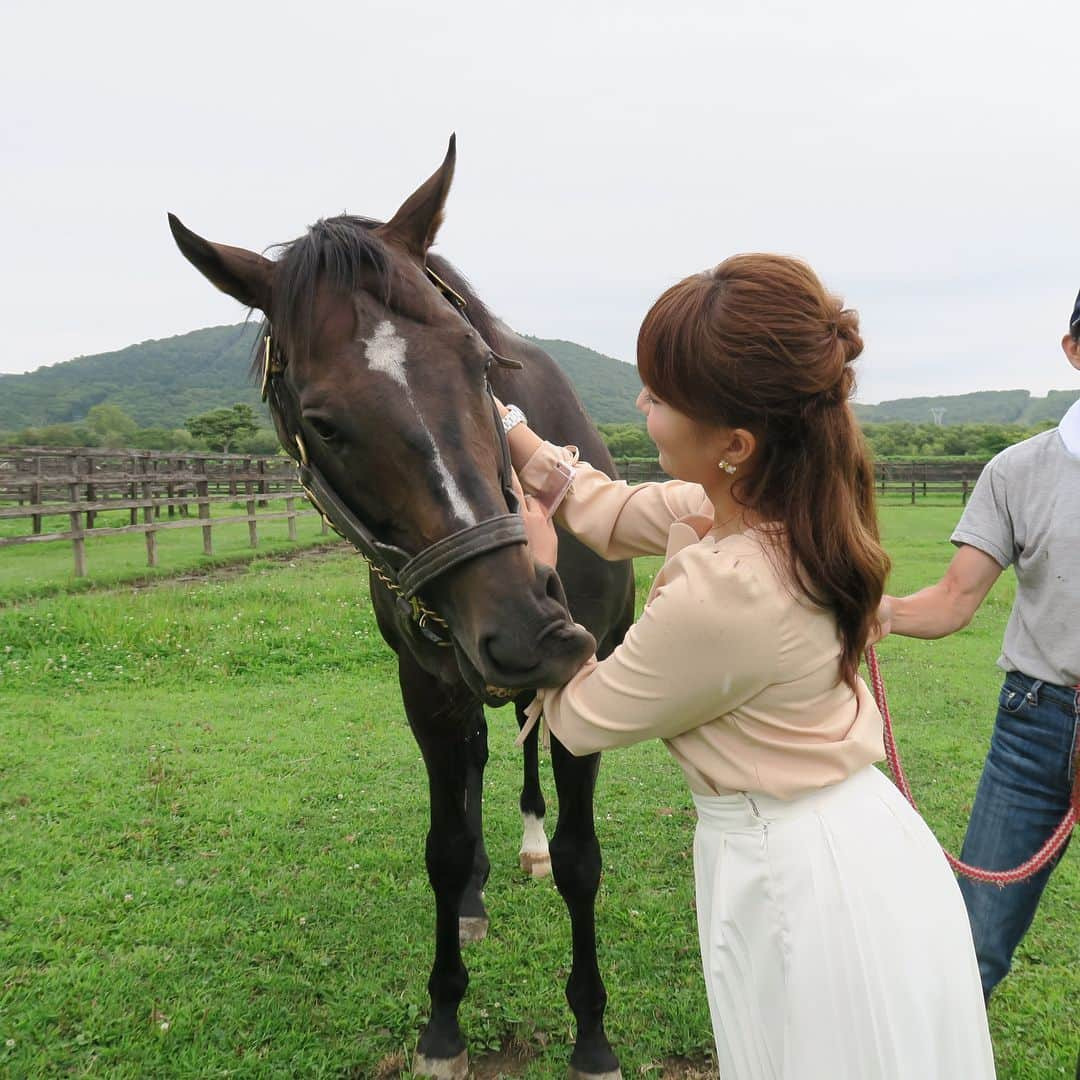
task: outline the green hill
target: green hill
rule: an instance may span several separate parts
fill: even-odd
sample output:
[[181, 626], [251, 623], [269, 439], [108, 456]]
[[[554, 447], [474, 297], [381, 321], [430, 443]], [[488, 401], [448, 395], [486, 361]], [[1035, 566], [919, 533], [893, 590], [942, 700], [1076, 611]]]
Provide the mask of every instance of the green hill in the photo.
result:
[[[82, 357], [24, 374], [0, 376], [0, 431], [82, 420], [92, 406], [102, 403], [118, 406], [142, 427], [176, 428], [188, 417], [239, 402], [250, 404], [265, 418], [256, 387], [248, 380], [247, 370], [258, 323], [253, 322], [204, 329], [166, 339], [148, 341], [114, 352]], [[623, 422], [640, 419], [633, 405], [640, 386], [634, 367], [568, 341], [532, 339], [554, 357], [573, 381], [592, 416], [599, 422]]]
[[1073, 402], [1080, 398], [1080, 390], [1050, 391], [1045, 398], [1034, 397], [1026, 390], [975, 392], [961, 395], [909, 398], [886, 401], [876, 405], [855, 404], [856, 416], [864, 423], [903, 421], [925, 423], [934, 422], [934, 410], [942, 410], [940, 422], [946, 426], [974, 423], [1016, 424], [1031, 426], [1047, 420], [1057, 423]]
[[26, 374], [0, 376], [0, 430], [82, 420], [93, 405], [105, 403], [118, 406], [142, 427], [178, 428], [187, 417], [241, 401], [259, 407], [259, 392], [247, 379], [248, 362], [258, 325], [253, 323], [208, 328], [170, 338], [143, 342], [115, 352], [80, 357]]
[[634, 405], [641, 387], [636, 367], [572, 342], [556, 339], [545, 339], [530, 337], [529, 339], [550, 354], [559, 364], [573, 383], [593, 420], [597, 423], [643, 423], [643, 417]]

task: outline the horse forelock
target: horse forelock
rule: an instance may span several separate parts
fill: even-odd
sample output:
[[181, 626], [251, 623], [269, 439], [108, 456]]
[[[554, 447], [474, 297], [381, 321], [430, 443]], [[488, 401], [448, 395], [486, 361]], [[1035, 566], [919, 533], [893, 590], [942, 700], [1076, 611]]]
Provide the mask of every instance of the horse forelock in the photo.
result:
[[[377, 298], [388, 307], [392, 306], [390, 283], [394, 255], [373, 231], [382, 222], [354, 215], [340, 215], [319, 220], [296, 240], [272, 246], [270, 250], [278, 252], [273, 289], [272, 309], [256, 337], [251, 358], [251, 375], [256, 378], [261, 377], [263, 354], [262, 340], [271, 325], [278, 347], [287, 355], [308, 356], [311, 348], [316, 291], [321, 284], [334, 291], [349, 294], [370, 286], [373, 275], [380, 293]], [[477, 331], [492, 348], [499, 349], [499, 335], [495, 319], [476, 295], [468, 281], [444, 258], [429, 254], [427, 260], [432, 269], [466, 300], [469, 320]]]

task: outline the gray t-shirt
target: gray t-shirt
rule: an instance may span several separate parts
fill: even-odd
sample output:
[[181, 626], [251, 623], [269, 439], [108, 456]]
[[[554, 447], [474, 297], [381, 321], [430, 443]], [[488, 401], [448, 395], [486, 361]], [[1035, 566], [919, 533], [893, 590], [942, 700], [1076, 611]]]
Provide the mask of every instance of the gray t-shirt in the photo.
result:
[[1006, 671], [1015, 670], [1052, 684], [1071, 686], [1080, 683], [1080, 453], [1071, 453], [1057, 428], [1010, 447], [998, 454], [981, 473], [971, 498], [951, 538], [954, 545], [971, 544], [996, 560], [1004, 568], [1014, 564], [1018, 588], [998, 663]]

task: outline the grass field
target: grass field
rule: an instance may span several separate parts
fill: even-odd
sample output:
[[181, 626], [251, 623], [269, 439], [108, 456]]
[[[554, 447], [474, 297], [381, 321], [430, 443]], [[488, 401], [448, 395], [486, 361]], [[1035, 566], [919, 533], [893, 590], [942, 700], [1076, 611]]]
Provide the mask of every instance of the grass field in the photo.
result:
[[[186, 579], [69, 593], [69, 565], [35, 566], [53, 556], [33, 546], [0, 554], [0, 750], [0, 1077], [378, 1077], [407, 1063], [425, 1013], [433, 912], [422, 857], [428, 805], [422, 764], [405, 726], [391, 654], [378, 637], [358, 559], [342, 549], [290, 560], [260, 558], [231, 572], [192, 577], [202, 558], [161, 562]], [[606, 756], [596, 802], [606, 870], [597, 911], [602, 965], [609, 993], [608, 1028], [627, 1077], [660, 1076], [668, 1059], [706, 1060], [711, 1040], [694, 930], [691, 871], [693, 809], [679, 771], [658, 743]], [[492, 756], [486, 782], [490, 936], [466, 954], [473, 980], [461, 1013], [474, 1061], [520, 1059], [508, 1075], [542, 1078], [564, 1076], [572, 1022], [562, 994], [570, 952], [565, 908], [550, 882], [530, 882], [517, 870], [519, 761], [511, 712], [491, 713]], [[994, 663], [1013, 591], [1006, 576], [967, 631], [941, 642], [887, 641], [880, 651], [902, 749], [925, 815], [945, 843], [958, 846], [990, 733], [999, 680]], [[1028, 1079], [1073, 1075], [1080, 1034], [1080, 872], [1074, 850], [1059, 869], [1011, 974], [990, 1009], [1000, 1077]], [[945, 540], [960, 508], [884, 507], [886, 542], [896, 562], [892, 590], [907, 591], [933, 580], [950, 555]], [[144, 575], [137, 536], [132, 567], [113, 566], [96, 584]], [[106, 556], [88, 545], [92, 580]], [[545, 758], [545, 790], [554, 811], [554, 792]], [[644, 586], [658, 561], [638, 564]]]
[[[212, 526], [213, 557], [203, 555], [201, 527], [167, 529], [157, 532], [158, 567], [147, 567], [144, 536], [140, 534], [95, 536], [92, 529], [86, 538], [87, 576], [76, 579], [71, 542], [60, 541], [26, 544], [0, 549], [0, 604], [104, 586], [174, 577], [185, 570], [198, 570], [249, 562], [255, 554], [285, 553], [337, 540], [335, 534], [323, 535], [319, 516], [310, 513], [296, 519], [297, 543], [289, 542], [285, 519], [258, 522], [259, 547], [253, 552], [250, 546], [248, 528], [245, 522]], [[28, 519], [0, 519], [0, 537], [27, 535], [30, 531]], [[107, 511], [97, 515], [97, 527], [123, 527], [129, 524], [128, 511]], [[211, 517], [227, 517], [245, 513], [245, 501], [213, 504]], [[42, 533], [66, 531], [70, 526], [67, 516], [47, 515], [42, 518]], [[260, 513], [286, 510], [284, 500], [269, 500]], [[311, 510], [303, 498], [295, 500], [298, 511]]]

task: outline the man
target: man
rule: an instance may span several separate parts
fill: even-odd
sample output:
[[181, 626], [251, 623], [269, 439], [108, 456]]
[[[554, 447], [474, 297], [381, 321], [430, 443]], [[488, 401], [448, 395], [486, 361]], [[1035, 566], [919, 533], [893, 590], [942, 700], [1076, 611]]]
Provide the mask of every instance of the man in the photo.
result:
[[[884, 597], [881, 608], [882, 632], [937, 639], [966, 626], [1002, 571], [1013, 564], [1018, 587], [998, 663], [1006, 672], [994, 731], [961, 854], [963, 862], [992, 870], [1011, 869], [1035, 854], [1068, 811], [1080, 736], [1080, 399], [1075, 402], [1055, 428], [1004, 450], [985, 467], [951, 540], [959, 548], [940, 582], [907, 597]], [[961, 879], [960, 885], [969, 912], [985, 998], [1008, 972], [1014, 951], [1031, 923], [1053, 865], [1026, 881], [1003, 888]], [[1061, 345], [1072, 366], [1080, 371], [1080, 294]]]

